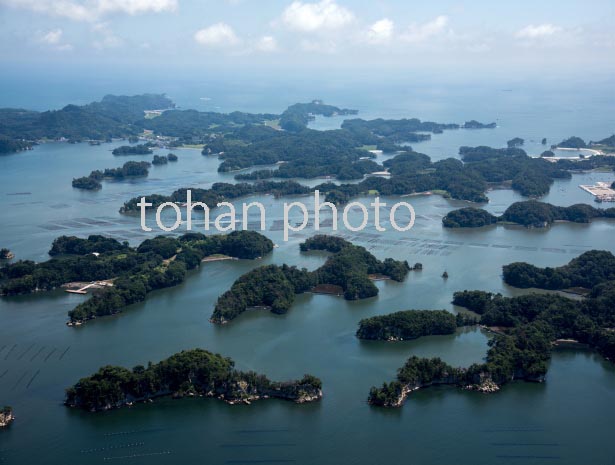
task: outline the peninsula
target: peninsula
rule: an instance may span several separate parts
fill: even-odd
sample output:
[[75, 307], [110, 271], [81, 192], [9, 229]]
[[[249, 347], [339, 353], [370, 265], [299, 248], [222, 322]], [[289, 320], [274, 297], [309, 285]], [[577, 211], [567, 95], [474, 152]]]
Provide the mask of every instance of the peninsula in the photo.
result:
[[0, 295], [8, 296], [55, 289], [66, 283], [112, 280], [113, 285], [105, 287], [69, 312], [69, 325], [80, 325], [93, 318], [121, 313], [126, 306], [145, 300], [147, 294], [154, 290], [175, 286], [184, 281], [187, 271], [198, 268], [205, 257], [215, 254], [221, 254], [236, 258], [253, 259], [264, 256], [272, 251], [273, 243], [263, 235], [252, 231], [235, 231], [229, 234], [204, 236], [198, 233], [190, 233], [178, 238], [160, 236], [146, 240], [134, 249], [116, 240], [94, 235], [86, 239], [63, 236], [55, 240], [50, 252], [54, 258], [45, 262], [37, 263], [21, 260], [0, 269]]

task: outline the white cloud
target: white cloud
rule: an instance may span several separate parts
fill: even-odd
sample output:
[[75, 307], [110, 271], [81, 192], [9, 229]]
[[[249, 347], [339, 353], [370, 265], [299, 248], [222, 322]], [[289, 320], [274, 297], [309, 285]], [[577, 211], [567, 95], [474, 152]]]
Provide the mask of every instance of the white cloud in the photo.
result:
[[133, 15], [152, 12], [157, 13], [168, 11], [174, 11], [177, 7], [177, 0], [0, 0], [0, 5], [7, 5], [13, 7], [26, 9], [37, 13], [66, 18], [77, 21], [95, 21], [106, 14], [121, 13]]
[[232, 28], [227, 23], [220, 22], [203, 29], [197, 31], [194, 35], [194, 40], [198, 43], [205, 46], [226, 46], [238, 44], [240, 40], [237, 36]]
[[44, 33], [40, 33], [39, 41], [54, 50], [61, 51], [69, 51], [73, 49], [72, 45], [68, 43], [65, 43], [62, 41], [63, 37], [63, 33], [62, 29], [57, 28], [48, 31]]
[[333, 0], [322, 0], [317, 3], [304, 3], [300, 1], [295, 1], [284, 10], [281, 19], [284, 24], [291, 29], [306, 32], [313, 32], [321, 30], [334, 30], [345, 26], [353, 22], [355, 18], [354, 14], [349, 10], [336, 4]]
[[277, 42], [275, 38], [271, 36], [264, 36], [258, 41], [256, 45], [256, 49], [262, 52], [273, 52], [277, 51], [278, 47]]
[[562, 31], [562, 28], [549, 23], [537, 25], [529, 25], [518, 31], [514, 36], [520, 39], [538, 39], [548, 37]]
[[109, 27], [107, 23], [97, 23], [92, 27], [92, 31], [97, 35], [97, 39], [91, 44], [96, 48], [101, 50], [104, 49], [115, 48], [121, 46], [123, 43], [122, 39], [115, 35], [113, 31]]
[[59, 44], [62, 38], [63, 32], [61, 29], [56, 29], [48, 31], [46, 34], [42, 35], [41, 41], [48, 44], [53, 45]]
[[448, 16], [439, 16], [431, 21], [421, 24], [413, 24], [399, 37], [404, 41], [412, 43], [417, 43], [425, 41], [449, 32], [447, 27], [449, 22]]
[[153, 13], [158, 13], [168, 11], [175, 11], [178, 5], [177, 0], [95, 0], [98, 10], [101, 14], [118, 12], [133, 15], [152, 12]]
[[385, 19], [380, 20], [371, 25], [368, 31], [367, 36], [368, 41], [374, 43], [380, 43], [389, 41], [393, 36], [394, 27], [394, 23], [390, 20], [385, 18]]

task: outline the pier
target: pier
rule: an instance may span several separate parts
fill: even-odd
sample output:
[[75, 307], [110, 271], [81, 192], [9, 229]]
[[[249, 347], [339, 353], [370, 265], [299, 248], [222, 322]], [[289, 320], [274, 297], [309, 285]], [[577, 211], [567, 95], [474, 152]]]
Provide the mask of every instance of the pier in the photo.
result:
[[[113, 283], [108, 280], [104, 281], [94, 281], [86, 284], [84, 283], [67, 283], [62, 287], [67, 287], [66, 292], [70, 293], [83, 295], [87, 294], [87, 289], [101, 289], [105, 287], [112, 287]], [[78, 289], [73, 289], [76, 287]]]
[[608, 182], [598, 182], [594, 185], [580, 185], [579, 187], [594, 196], [596, 202], [615, 202], [615, 191]]

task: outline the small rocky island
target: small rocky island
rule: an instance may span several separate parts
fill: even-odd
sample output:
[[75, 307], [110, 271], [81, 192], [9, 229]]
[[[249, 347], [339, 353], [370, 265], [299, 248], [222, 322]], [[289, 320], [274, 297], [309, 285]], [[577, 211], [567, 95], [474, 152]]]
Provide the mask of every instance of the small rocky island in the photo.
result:
[[0, 428], [6, 427], [11, 423], [14, 421], [14, 417], [12, 408], [9, 406], [4, 406], [0, 411]]
[[131, 370], [122, 367], [108, 366], [100, 368], [98, 372], [81, 380], [66, 391], [65, 405], [93, 412], [102, 411], [130, 406], [138, 402], [152, 402], [154, 398], [169, 397], [175, 398], [192, 397], [207, 397], [220, 399], [230, 404], [247, 403], [260, 399], [277, 398], [302, 403], [316, 401], [322, 398], [322, 382], [312, 375], [304, 375], [302, 379], [284, 382], [271, 381], [266, 376], [253, 372], [242, 372], [235, 369], [233, 360], [202, 349], [194, 349], [180, 352], [158, 363], [135, 367]]

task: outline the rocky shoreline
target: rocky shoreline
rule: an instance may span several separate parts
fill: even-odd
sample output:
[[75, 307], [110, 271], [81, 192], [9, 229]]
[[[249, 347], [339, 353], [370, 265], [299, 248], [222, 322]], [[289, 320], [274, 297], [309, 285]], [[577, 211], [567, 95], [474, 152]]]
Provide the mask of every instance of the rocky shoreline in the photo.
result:
[[151, 403], [158, 398], [169, 398], [178, 399], [188, 397], [216, 398], [230, 404], [249, 404], [255, 400], [274, 398], [290, 401], [301, 404], [322, 399], [322, 382], [317, 377], [307, 374], [300, 379], [285, 381], [272, 381], [265, 376], [251, 371], [245, 372], [235, 370], [232, 360], [202, 349], [194, 349], [180, 352], [156, 364], [135, 367], [131, 370], [122, 367], [104, 366], [91, 376], [81, 379], [73, 386], [66, 390], [65, 406], [71, 407], [93, 412], [129, 407], [137, 403]]
[[[375, 398], [371, 396], [367, 399], [369, 404], [380, 407], [393, 408], [399, 408], [404, 404], [408, 396], [413, 392], [423, 389], [436, 386], [453, 386], [468, 391], [474, 391], [482, 393], [489, 394], [498, 392], [507, 381], [496, 383], [488, 373], [479, 373], [471, 376], [469, 380], [467, 370], [459, 369], [455, 372], [443, 377], [434, 379], [431, 381], [422, 383], [420, 382], [403, 384], [399, 384], [394, 395], [390, 395], [384, 400]], [[529, 376], [522, 373], [515, 373], [515, 376], [509, 381], [520, 380], [530, 382], [544, 382], [544, 376]]]
[[[321, 388], [306, 384], [302, 384], [301, 381], [284, 383], [276, 383], [269, 389], [259, 389], [245, 381], [238, 381], [226, 389], [217, 389], [204, 392], [194, 388], [184, 391], [160, 391], [144, 397], [135, 397], [127, 394], [121, 399], [113, 403], [109, 402], [96, 408], [85, 409], [93, 413], [129, 407], [139, 403], [154, 403], [155, 399], [170, 398], [177, 400], [181, 399], [198, 397], [203, 398], [214, 398], [222, 401], [230, 405], [250, 404], [258, 400], [275, 399], [287, 400], [299, 404], [314, 402], [322, 399], [323, 393]], [[84, 409], [84, 405], [78, 398], [66, 399], [65, 405], [72, 408], [79, 408]]]

